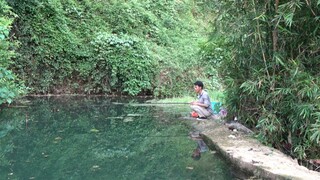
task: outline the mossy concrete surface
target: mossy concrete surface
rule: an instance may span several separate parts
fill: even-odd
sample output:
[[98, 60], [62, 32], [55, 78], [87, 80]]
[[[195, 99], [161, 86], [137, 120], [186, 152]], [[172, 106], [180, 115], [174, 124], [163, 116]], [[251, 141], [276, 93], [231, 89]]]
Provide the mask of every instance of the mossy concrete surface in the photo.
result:
[[309, 170], [305, 167], [298, 164], [296, 160], [273, 148], [264, 146], [251, 135], [238, 131], [231, 131], [219, 120], [214, 120], [198, 121], [194, 120], [193, 125], [208, 142], [213, 144], [216, 150], [220, 151], [223, 156], [227, 158], [236, 166], [242, 170], [254, 174], [255, 177], [263, 179], [290, 179], [294, 180], [298, 179], [315, 180], [320, 180], [320, 173]]

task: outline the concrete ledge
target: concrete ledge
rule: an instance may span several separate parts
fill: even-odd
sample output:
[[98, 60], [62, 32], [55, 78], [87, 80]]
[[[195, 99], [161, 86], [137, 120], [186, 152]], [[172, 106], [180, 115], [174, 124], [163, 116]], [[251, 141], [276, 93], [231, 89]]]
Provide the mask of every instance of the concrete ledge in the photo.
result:
[[211, 143], [221, 154], [227, 158], [234, 164], [242, 170], [251, 173], [256, 177], [264, 179], [277, 179], [286, 180], [290, 179], [294, 180], [299, 179], [316, 180], [320, 180], [320, 173], [309, 170], [305, 167], [298, 164], [297, 161], [277, 150], [273, 148], [265, 146], [249, 135], [239, 132], [230, 131], [226, 126], [214, 120], [209, 120], [205, 121], [197, 121], [193, 122], [194, 129], [197, 129], [207, 142]]

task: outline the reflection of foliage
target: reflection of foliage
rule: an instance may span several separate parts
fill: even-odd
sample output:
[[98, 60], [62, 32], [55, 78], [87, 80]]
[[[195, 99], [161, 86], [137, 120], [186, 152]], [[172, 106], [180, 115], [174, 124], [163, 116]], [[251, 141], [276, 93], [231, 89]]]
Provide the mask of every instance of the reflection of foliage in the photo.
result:
[[13, 148], [13, 145], [12, 144], [8, 144], [4, 146], [1, 145], [0, 148], [0, 158], [1, 166], [9, 166], [10, 164], [9, 160], [7, 159], [5, 155], [8, 153], [12, 152]]
[[[31, 178], [42, 179], [130, 179], [134, 178], [141, 179], [150, 179], [162, 177], [174, 178], [178, 176], [183, 177], [201, 177], [207, 169], [199, 169], [197, 173], [186, 171], [186, 167], [195, 163], [190, 157], [196, 143], [186, 137], [190, 128], [185, 122], [172, 120], [165, 123], [160, 123], [153, 116], [155, 108], [146, 106], [142, 107], [124, 105], [112, 105], [111, 100], [107, 99], [98, 101], [94, 99], [61, 98], [61, 99], [40, 98], [32, 101], [33, 105], [26, 108], [6, 109], [1, 112], [1, 116], [12, 120], [14, 129], [1, 139], [1, 144], [9, 144], [0, 148], [1, 162], [0, 171], [0, 177], [6, 177], [12, 172], [10, 178], [23, 179]], [[125, 122], [124, 120], [130, 114], [133, 121]], [[223, 172], [219, 174], [225, 176]]]
[[[10, 160], [7, 155], [13, 152], [15, 146], [11, 138], [10, 133], [13, 131], [20, 131], [18, 130], [22, 129], [23, 123], [24, 122], [20, 120], [22, 119], [19, 113], [18, 112], [10, 111], [9, 115], [10, 114], [16, 117], [16, 120], [13, 120], [9, 117], [11, 116], [6, 116], [7, 114], [0, 111], [0, 115], [1, 119], [7, 120], [5, 121], [0, 121], [0, 145], [1, 143], [0, 150], [0, 169], [3, 167], [10, 165]], [[0, 172], [0, 176], [3, 177], [1, 174]]]

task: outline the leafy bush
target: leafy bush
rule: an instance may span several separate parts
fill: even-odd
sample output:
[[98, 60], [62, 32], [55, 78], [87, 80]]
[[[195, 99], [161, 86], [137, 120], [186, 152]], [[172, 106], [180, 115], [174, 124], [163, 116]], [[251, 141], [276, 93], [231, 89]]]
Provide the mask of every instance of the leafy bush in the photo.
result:
[[[141, 93], [149, 93], [159, 96], [177, 96], [190, 91], [189, 85], [199, 76], [205, 77], [203, 71], [191, 68], [199, 58], [197, 53], [199, 49], [197, 42], [205, 38], [201, 35], [205, 33], [201, 12], [192, 0], [180, 1], [153, 0], [141, 1], [89, 1], [61, 0], [53, 1], [45, 0], [41, 1], [33, 0], [21, 2], [20, 0], [7, 1], [19, 17], [15, 22], [13, 32], [22, 45], [17, 49], [18, 55], [13, 66], [17, 74], [25, 81], [27, 86], [33, 87], [32, 92], [45, 94], [50, 93], [84, 93], [88, 94], [111, 93], [116, 89], [120, 93], [135, 95]], [[99, 40], [99, 31], [104, 33], [104, 39]], [[117, 43], [119, 47], [112, 47], [110, 43]], [[121, 46], [122, 43], [129, 43], [129, 46]], [[121, 59], [117, 53], [126, 56]], [[137, 66], [142, 69], [132, 69]]]
[[215, 18], [211, 40], [204, 49], [206, 56], [211, 62], [215, 62], [226, 90], [226, 100], [232, 115], [238, 116], [240, 120], [258, 131], [258, 137], [261, 141], [284, 151], [293, 156], [301, 159], [308, 158], [319, 158], [320, 148], [319, 144], [320, 134], [319, 127], [320, 121], [319, 117], [320, 93], [319, 65], [320, 49], [319, 28], [320, 24], [317, 15], [320, 11], [319, 4], [299, 1], [288, 1], [276, 3], [272, 1], [215, 1], [219, 16]]
[[152, 87], [152, 82], [154, 78], [157, 67], [156, 63], [152, 60], [148, 52], [148, 48], [137, 39], [126, 35], [118, 35], [103, 33], [99, 33], [92, 43], [95, 50], [96, 58], [90, 63], [96, 65], [96, 70], [90, 71], [93, 73], [98, 73], [102, 74], [97, 81], [103, 80], [108, 82], [103, 85], [103, 89], [116, 91], [118, 89], [122, 92], [126, 92], [131, 95], [136, 95], [144, 90], [151, 90], [153, 86]]
[[17, 77], [11, 71], [0, 67], [0, 104], [6, 103], [10, 103], [9, 104], [16, 98], [25, 93], [27, 89], [24, 85], [17, 81]]
[[10, 64], [12, 64], [11, 59], [15, 54], [16, 53], [12, 50], [11, 50], [14, 45], [14, 43], [9, 41], [9, 34], [11, 26], [12, 21], [15, 16], [10, 10], [10, 8], [6, 3], [4, 0], [0, 0], [0, 105], [4, 103], [10, 103], [14, 100], [13, 99], [25, 92], [25, 87], [18, 82], [17, 77], [13, 74], [11, 70], [8, 69]]

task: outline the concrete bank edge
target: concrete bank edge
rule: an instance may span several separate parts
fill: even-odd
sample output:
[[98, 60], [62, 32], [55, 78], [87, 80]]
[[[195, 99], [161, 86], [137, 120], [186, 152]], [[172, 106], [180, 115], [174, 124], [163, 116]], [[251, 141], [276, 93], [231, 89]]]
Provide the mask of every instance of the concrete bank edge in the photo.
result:
[[[309, 170], [305, 167], [301, 166], [289, 157], [288, 156], [273, 148], [265, 146], [252, 137], [248, 136], [248, 135], [237, 132], [239, 135], [239, 139], [240, 143], [238, 145], [237, 139], [230, 138], [228, 137], [234, 133], [222, 124], [214, 120], [208, 120], [204, 122], [194, 122], [193, 125], [195, 129], [199, 131], [204, 140], [211, 145], [218, 151], [228, 160], [234, 165], [241, 170], [248, 173], [253, 175], [258, 178], [265, 179], [293, 180], [308, 179], [320, 179], [320, 173], [313, 171]], [[273, 165], [267, 162], [259, 165], [254, 163], [253, 160], [248, 162], [248, 155], [242, 156], [236, 149], [240, 147], [243, 148], [244, 141], [248, 141], [248, 147], [244, 146], [249, 150], [251, 146], [257, 149], [262, 148], [261, 152], [253, 152], [259, 154], [258, 158], [263, 157], [261, 161], [274, 161], [275, 164], [279, 161], [279, 167], [272, 167]], [[269, 157], [266, 155], [261, 155], [266, 148], [271, 151], [275, 154], [280, 154], [280, 159], [276, 159]], [[282, 166], [287, 166], [282, 170], [278, 168]], [[232, 151], [236, 152], [234, 155]], [[292, 166], [292, 170], [290, 169]]]
[[265, 170], [263, 168], [254, 166], [252, 163], [250, 163], [243, 161], [239, 158], [236, 158], [234, 157], [226, 151], [221, 148], [218, 144], [213, 142], [212, 139], [204, 134], [201, 134], [201, 135], [206, 143], [208, 143], [208, 146], [213, 147], [229, 161], [238, 168], [246, 173], [251, 174], [256, 177], [266, 179], [267, 179], [288, 180], [293, 178], [294, 177], [289, 177], [272, 173]]

